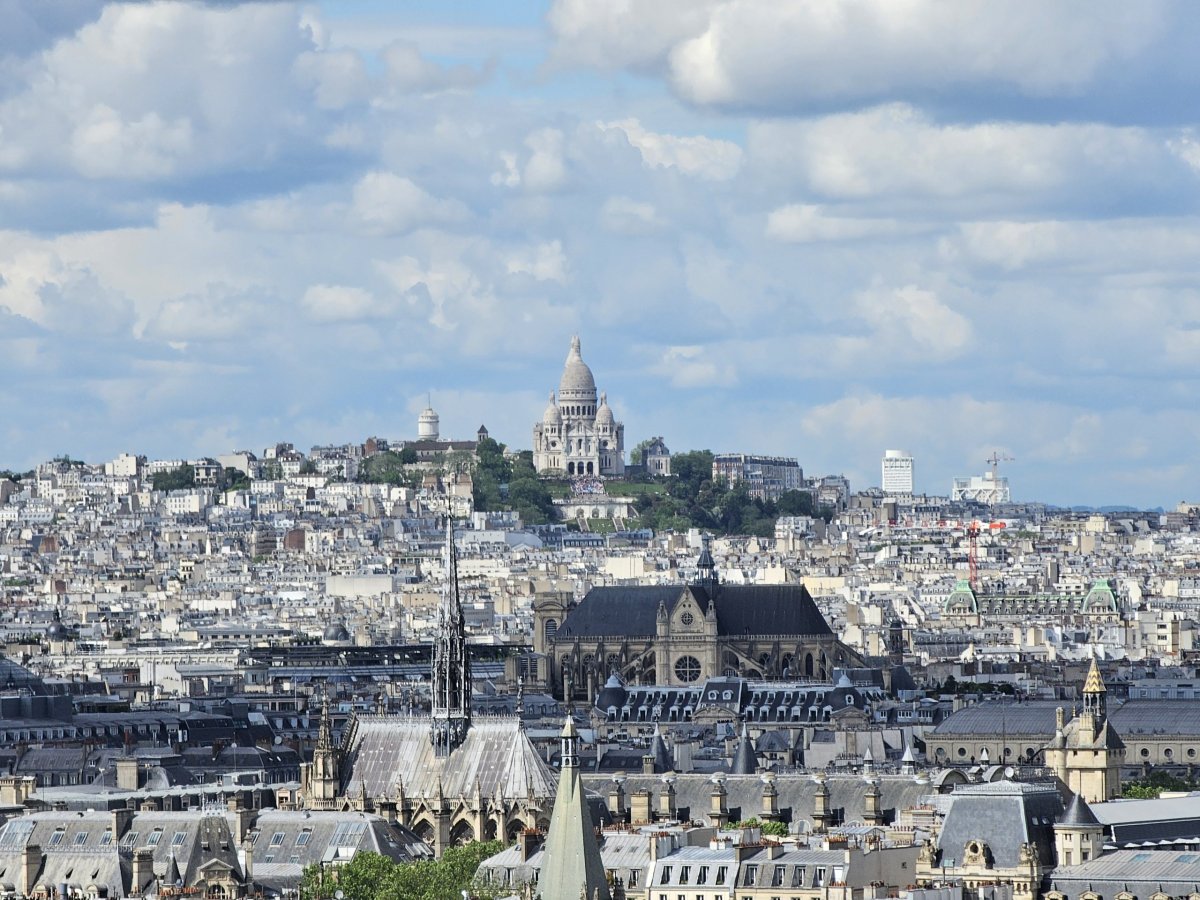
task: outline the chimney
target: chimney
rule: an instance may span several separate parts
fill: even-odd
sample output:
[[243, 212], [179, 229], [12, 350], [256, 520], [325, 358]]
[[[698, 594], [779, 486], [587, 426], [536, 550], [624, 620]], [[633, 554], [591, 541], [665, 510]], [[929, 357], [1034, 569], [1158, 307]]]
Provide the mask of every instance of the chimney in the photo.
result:
[[228, 801], [228, 808], [232, 812], [233, 838], [239, 843], [243, 842], [252, 825], [255, 818], [255, 811], [244, 807], [240, 795]]
[[652, 818], [651, 813], [651, 793], [647, 788], [633, 792], [632, 796], [631, 815], [631, 823], [636, 824], [650, 822]]
[[242, 843], [243, 857], [243, 867], [244, 881], [247, 886], [253, 885], [253, 855], [254, 853], [253, 844], [247, 840]]
[[642, 757], [642, 774], [646, 775], [650, 775], [654, 774], [655, 757], [651, 754], [647, 754]]
[[18, 889], [23, 896], [31, 896], [42, 866], [42, 853], [39, 845], [27, 845], [24, 849], [22, 860]]
[[814, 800], [813, 823], [813, 833], [825, 833], [832, 822], [832, 814], [830, 808], [830, 798], [825, 776], [819, 774], [815, 777], [817, 788]]
[[113, 835], [113, 843], [116, 844], [124, 835], [131, 824], [134, 816], [134, 810], [127, 808], [119, 808], [111, 810], [111, 816]]
[[145, 847], [136, 850], [133, 855], [131, 894], [140, 894], [154, 880], [153, 861], [153, 852], [151, 848]]
[[864, 822], [869, 825], [884, 825], [881, 807], [881, 794], [878, 779], [870, 779], [864, 794], [865, 807], [864, 812]]
[[136, 791], [139, 787], [139, 764], [136, 757], [121, 757], [115, 761], [117, 788], [123, 790]]
[[768, 822], [779, 818], [778, 793], [773, 775], [762, 775], [763, 789], [760, 817]]
[[659, 798], [660, 802], [659, 814], [661, 819], [668, 820], [673, 820], [677, 818], [676, 807], [676, 794], [673, 784], [674, 778], [663, 778], [663, 782], [664, 786]]
[[728, 822], [729, 816], [727, 802], [727, 794], [722, 778], [714, 778], [712, 791], [710, 799], [710, 813], [709, 817], [713, 825], [719, 828], [723, 826]]
[[535, 853], [541, 845], [543, 836], [541, 832], [535, 829], [523, 829], [518, 836], [518, 846], [522, 862], [527, 862], [534, 852]]
[[625, 796], [623, 785], [623, 779], [619, 777], [614, 777], [612, 785], [609, 790], [607, 800], [609, 812], [615, 821], [623, 823], [626, 819]]

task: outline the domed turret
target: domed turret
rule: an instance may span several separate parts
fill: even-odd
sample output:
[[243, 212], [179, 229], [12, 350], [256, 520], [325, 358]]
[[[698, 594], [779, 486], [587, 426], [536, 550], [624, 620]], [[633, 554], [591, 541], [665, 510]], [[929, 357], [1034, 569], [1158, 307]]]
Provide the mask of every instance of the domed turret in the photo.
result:
[[343, 623], [339, 622], [329, 624], [326, 628], [323, 635], [323, 641], [326, 643], [338, 643], [347, 642], [351, 639], [348, 631]]
[[420, 414], [418, 422], [418, 439], [424, 441], [439, 441], [440, 418], [430, 405]]
[[624, 705], [628, 696], [628, 692], [618, 675], [614, 672], [609, 677], [605, 685], [598, 694], [595, 705], [599, 710], [607, 710], [613, 707], [619, 708]]
[[597, 410], [595, 420], [596, 426], [612, 428], [615, 422], [613, 413], [609, 404], [608, 406], [606, 393], [601, 393], [600, 398], [600, 404]]
[[559, 400], [564, 404], [589, 404], [594, 406], [596, 401], [596, 385], [591, 369], [582, 361], [579, 337], [573, 337], [560, 382], [559, 391]]
[[555, 394], [552, 391], [549, 398], [549, 403], [544, 413], [542, 421], [546, 425], [561, 425], [562, 421], [562, 415], [555, 398]]

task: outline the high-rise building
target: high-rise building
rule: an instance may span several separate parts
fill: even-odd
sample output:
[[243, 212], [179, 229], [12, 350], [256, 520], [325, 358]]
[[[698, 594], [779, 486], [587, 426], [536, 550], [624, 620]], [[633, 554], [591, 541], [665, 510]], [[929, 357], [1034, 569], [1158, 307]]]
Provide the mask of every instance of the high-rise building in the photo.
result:
[[881, 486], [884, 494], [892, 494], [911, 495], [913, 491], [913, 473], [914, 461], [912, 455], [902, 450], [886, 450], [882, 462]]

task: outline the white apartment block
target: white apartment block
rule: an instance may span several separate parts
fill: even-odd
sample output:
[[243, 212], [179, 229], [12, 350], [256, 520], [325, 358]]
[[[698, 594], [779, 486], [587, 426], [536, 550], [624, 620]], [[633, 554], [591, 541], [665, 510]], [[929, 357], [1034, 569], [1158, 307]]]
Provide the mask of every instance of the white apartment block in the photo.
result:
[[885, 495], [911, 495], [913, 491], [913, 478], [914, 460], [911, 454], [900, 450], [886, 450], [882, 460], [881, 487]]

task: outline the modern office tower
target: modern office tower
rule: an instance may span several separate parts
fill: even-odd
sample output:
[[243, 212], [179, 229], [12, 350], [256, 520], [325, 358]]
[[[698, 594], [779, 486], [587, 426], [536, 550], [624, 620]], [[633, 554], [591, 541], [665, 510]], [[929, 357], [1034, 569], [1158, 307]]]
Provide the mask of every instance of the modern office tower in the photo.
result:
[[913, 491], [913, 472], [914, 460], [910, 453], [899, 450], [886, 450], [882, 462], [882, 475], [881, 486], [885, 494], [900, 494], [911, 495]]

